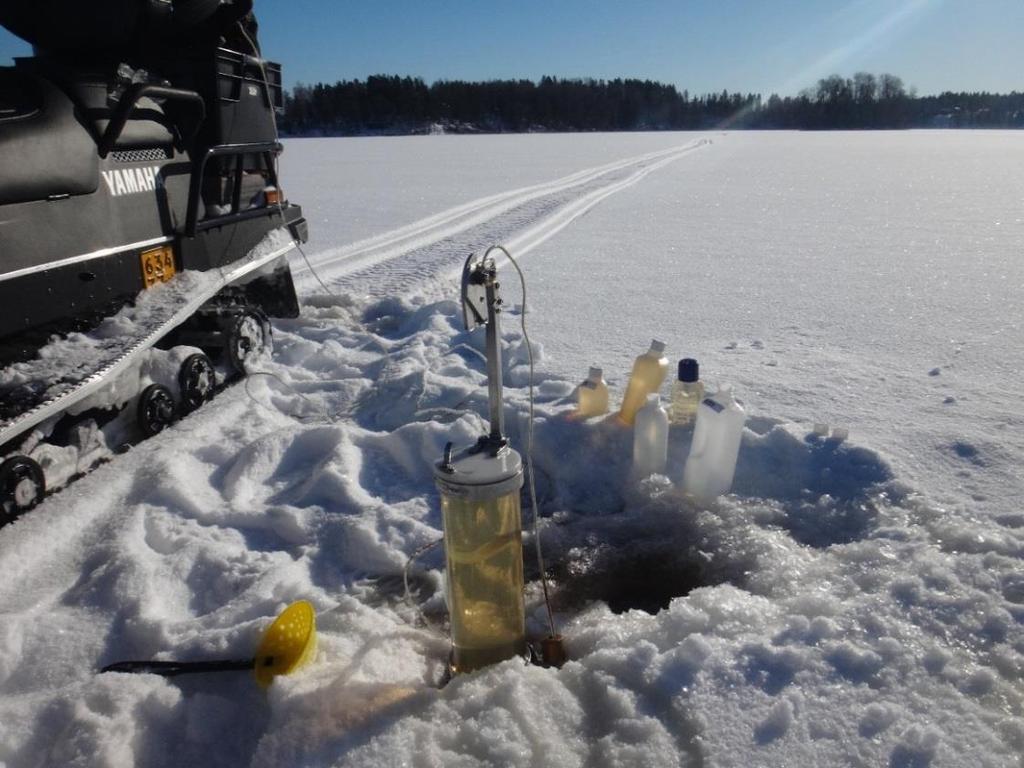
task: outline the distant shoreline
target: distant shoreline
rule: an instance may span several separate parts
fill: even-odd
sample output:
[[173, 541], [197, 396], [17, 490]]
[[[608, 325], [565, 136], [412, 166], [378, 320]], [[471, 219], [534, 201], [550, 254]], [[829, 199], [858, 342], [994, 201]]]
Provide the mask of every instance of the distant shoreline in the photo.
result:
[[390, 138], [420, 136], [480, 136], [525, 135], [586, 134], [609, 133], [621, 134], [634, 133], [702, 133], [718, 131], [769, 132], [795, 131], [809, 133], [830, 133], [851, 132], [860, 133], [956, 131], [960, 132], [975, 131], [981, 132], [1018, 131], [1022, 127], [966, 127], [914, 126], [903, 128], [812, 128], [719, 127], [712, 126], [705, 128], [693, 128], [677, 129], [673, 128], [655, 129], [648, 128], [613, 130], [535, 129], [518, 131], [510, 130], [488, 130], [472, 128], [467, 130], [368, 130], [360, 132], [332, 132], [314, 131], [299, 133], [280, 130], [280, 139], [348, 138]]
[[884, 130], [918, 128], [1024, 129], [1024, 93], [997, 94], [963, 92], [920, 97], [897, 76], [859, 72], [849, 79], [834, 74], [796, 96], [726, 93], [692, 95], [673, 86], [648, 80], [555, 79], [474, 82], [440, 81], [428, 86], [421, 78], [376, 75], [366, 79], [308, 86], [299, 84], [286, 96], [284, 114], [279, 122], [283, 132], [292, 136], [335, 136], [589, 132], [748, 129], [777, 130]]

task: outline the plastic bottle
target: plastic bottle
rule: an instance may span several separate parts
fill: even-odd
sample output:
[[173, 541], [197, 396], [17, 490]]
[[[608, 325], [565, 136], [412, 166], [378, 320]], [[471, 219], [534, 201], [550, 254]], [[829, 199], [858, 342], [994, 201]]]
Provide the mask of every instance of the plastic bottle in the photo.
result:
[[702, 501], [710, 501], [730, 490], [734, 476], [739, 447], [746, 415], [744, 409], [735, 401], [730, 388], [723, 388], [718, 392], [703, 399], [698, 407], [692, 445], [684, 468], [683, 490]]
[[699, 364], [695, 359], [689, 358], [679, 360], [677, 380], [673, 386], [669, 416], [671, 425], [687, 425], [695, 419], [697, 408], [704, 396], [704, 385], [699, 379]]
[[632, 426], [637, 412], [644, 404], [648, 395], [657, 392], [665, 378], [668, 368], [668, 359], [663, 355], [665, 344], [657, 340], [652, 340], [650, 349], [636, 358], [629, 381], [618, 416], [622, 423]]
[[658, 393], [648, 394], [647, 403], [636, 413], [634, 432], [633, 457], [633, 469], [637, 477], [642, 478], [654, 474], [664, 474], [666, 466], [669, 425], [668, 415], [661, 405]]
[[577, 403], [576, 416], [581, 419], [606, 414], [609, 408], [609, 393], [607, 385], [603, 378], [602, 368], [597, 367], [591, 367], [587, 379], [580, 384], [577, 390]]

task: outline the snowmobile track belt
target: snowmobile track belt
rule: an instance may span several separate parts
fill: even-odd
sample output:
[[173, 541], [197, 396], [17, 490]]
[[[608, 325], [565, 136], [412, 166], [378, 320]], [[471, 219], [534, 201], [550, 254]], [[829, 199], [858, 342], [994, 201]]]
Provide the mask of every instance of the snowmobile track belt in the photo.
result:
[[[73, 385], [55, 396], [6, 421], [0, 421], [0, 447], [24, 432], [69, 408], [100, 388], [107, 382], [130, 366], [140, 354], [153, 346], [173, 329], [187, 320], [207, 301], [215, 296], [221, 289], [287, 253], [295, 245], [289, 236], [287, 244], [275, 248], [267, 254], [245, 257], [238, 263], [220, 270], [220, 279], [210, 281], [203, 289], [191, 295], [189, 300], [144, 336], [137, 340], [114, 359], [108, 361]], [[271, 236], [276, 232], [287, 232], [283, 229], [272, 231]]]

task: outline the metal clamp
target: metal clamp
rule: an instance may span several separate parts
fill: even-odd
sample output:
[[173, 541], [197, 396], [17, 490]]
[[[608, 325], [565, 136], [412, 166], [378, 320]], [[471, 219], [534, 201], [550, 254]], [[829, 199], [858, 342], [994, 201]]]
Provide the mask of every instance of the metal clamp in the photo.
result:
[[493, 450], [498, 450], [505, 445], [502, 393], [502, 364], [498, 316], [502, 302], [498, 294], [497, 270], [494, 260], [487, 255], [481, 257], [471, 254], [465, 262], [462, 277], [462, 295], [464, 319], [468, 331], [481, 325], [486, 325], [486, 355], [489, 392], [490, 434], [484, 439]]

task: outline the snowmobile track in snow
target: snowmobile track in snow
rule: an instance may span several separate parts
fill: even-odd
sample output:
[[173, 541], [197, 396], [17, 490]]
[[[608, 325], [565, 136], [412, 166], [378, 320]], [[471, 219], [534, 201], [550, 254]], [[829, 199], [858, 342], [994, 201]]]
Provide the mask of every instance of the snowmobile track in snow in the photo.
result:
[[[430, 284], [456, 276], [467, 254], [496, 243], [503, 243], [518, 257], [532, 250], [609, 196], [636, 184], [649, 174], [710, 143], [708, 139], [699, 139], [678, 147], [637, 156], [581, 171], [555, 180], [485, 197], [456, 207], [379, 236], [312, 255], [311, 260], [319, 276], [333, 289], [381, 298], [389, 296], [428, 292]], [[295, 272], [306, 280], [308, 270], [296, 264]]]
[[0, 446], [28, 429], [67, 410], [106, 385], [162, 337], [193, 314], [223, 287], [288, 252], [294, 245], [290, 237], [280, 230], [276, 230], [246, 258], [227, 267], [201, 274], [185, 274], [175, 283], [160, 286], [155, 300], [144, 304], [149, 311], [136, 321], [130, 332], [105, 338], [92, 334], [78, 334], [56, 341], [52, 349], [45, 349], [36, 360], [13, 365], [7, 372], [14, 381], [41, 382], [47, 385], [27, 409], [10, 417], [0, 418]]

